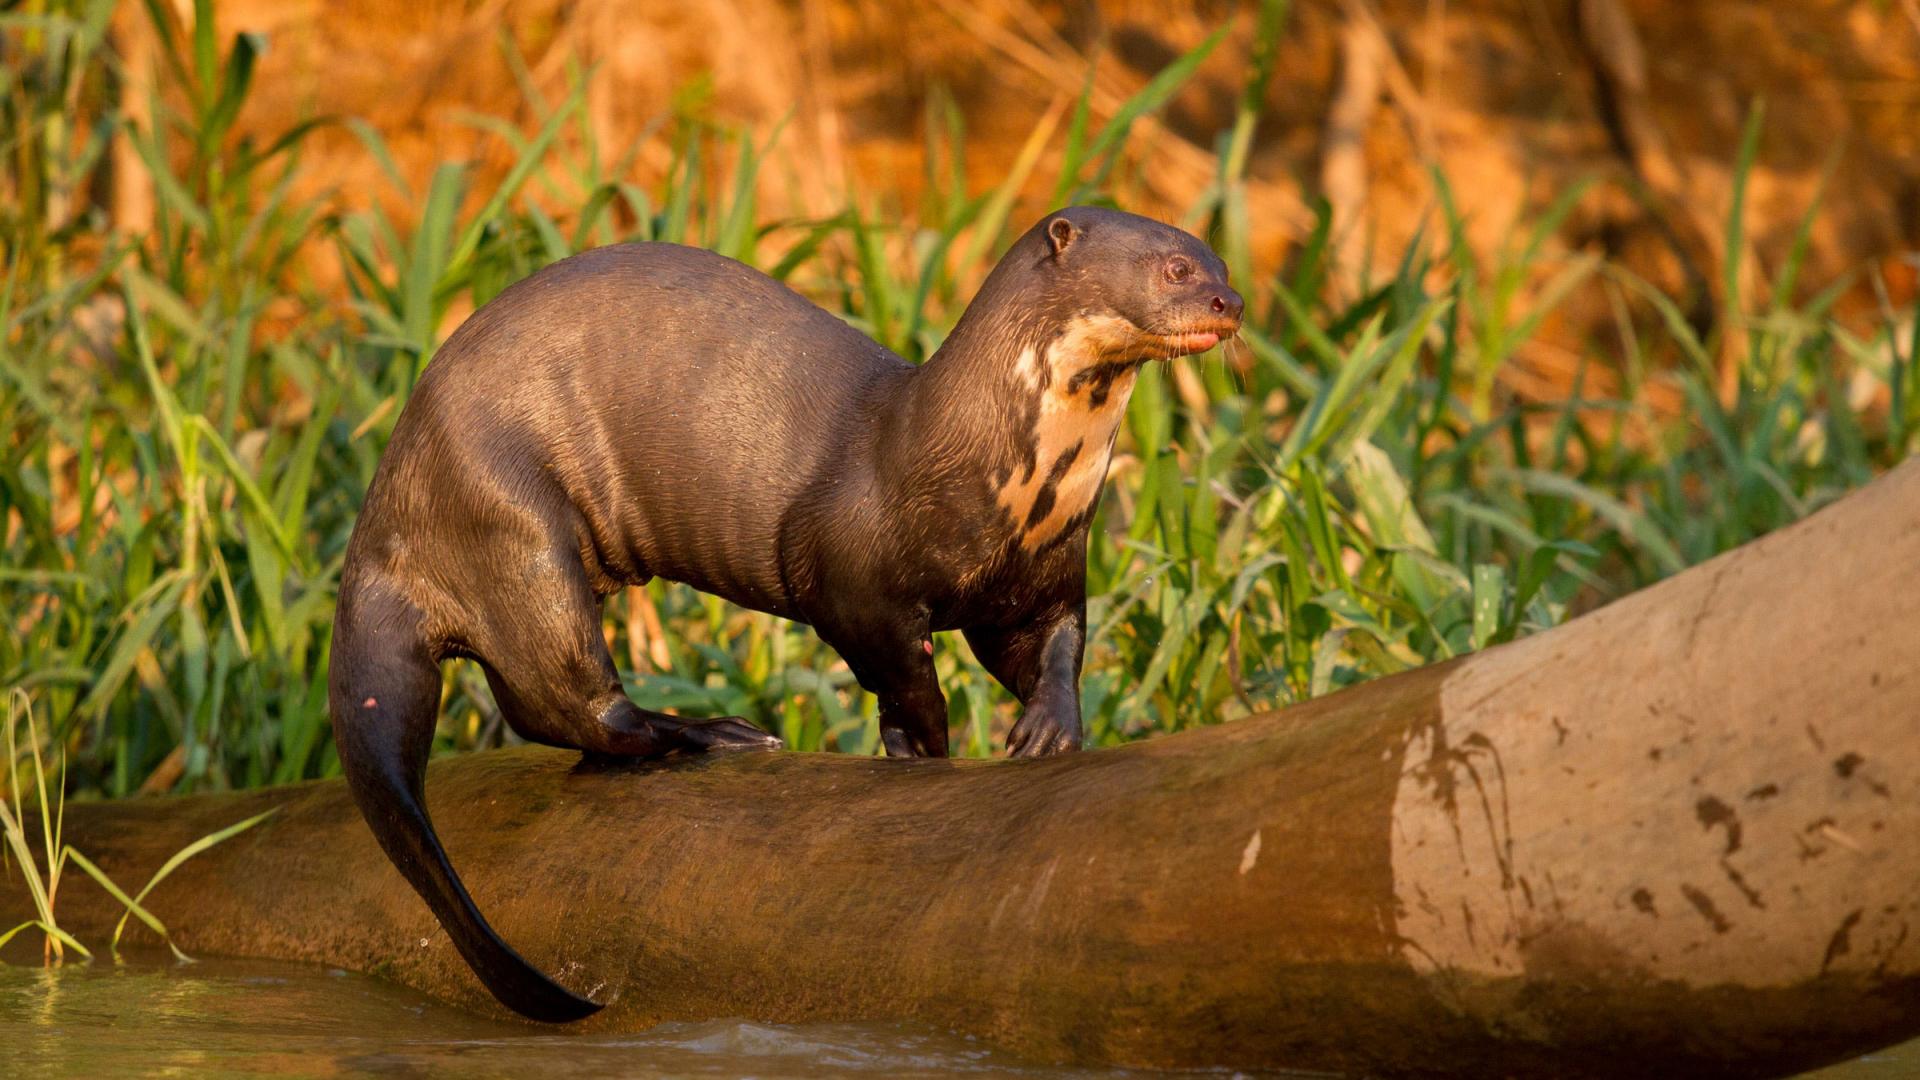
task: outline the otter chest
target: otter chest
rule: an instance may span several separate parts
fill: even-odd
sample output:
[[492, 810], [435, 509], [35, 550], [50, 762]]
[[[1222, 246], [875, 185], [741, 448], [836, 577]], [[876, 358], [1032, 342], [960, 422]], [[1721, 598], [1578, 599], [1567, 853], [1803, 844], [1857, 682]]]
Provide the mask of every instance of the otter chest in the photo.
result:
[[1041, 350], [1027, 350], [1019, 360], [1028, 389], [1040, 399], [1027, 440], [1032, 449], [1023, 464], [997, 485], [996, 501], [1010, 518], [1022, 548], [1038, 550], [1089, 513], [1101, 493], [1116, 433], [1138, 371], [1138, 362], [1111, 359], [1109, 349], [1101, 347], [1114, 332], [1099, 320], [1079, 320], [1063, 336]]

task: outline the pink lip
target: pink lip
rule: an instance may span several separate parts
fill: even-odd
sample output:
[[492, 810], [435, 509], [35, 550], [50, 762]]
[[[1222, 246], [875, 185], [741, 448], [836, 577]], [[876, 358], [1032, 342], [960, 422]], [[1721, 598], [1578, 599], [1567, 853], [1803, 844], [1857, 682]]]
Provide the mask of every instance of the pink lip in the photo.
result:
[[1140, 339], [1146, 355], [1165, 359], [1196, 354], [1212, 348], [1222, 340], [1223, 335], [1217, 331], [1201, 331], [1166, 335], [1145, 335]]
[[1167, 336], [1162, 340], [1170, 356], [1190, 355], [1205, 351], [1218, 343], [1220, 334], [1212, 332], [1202, 332]]

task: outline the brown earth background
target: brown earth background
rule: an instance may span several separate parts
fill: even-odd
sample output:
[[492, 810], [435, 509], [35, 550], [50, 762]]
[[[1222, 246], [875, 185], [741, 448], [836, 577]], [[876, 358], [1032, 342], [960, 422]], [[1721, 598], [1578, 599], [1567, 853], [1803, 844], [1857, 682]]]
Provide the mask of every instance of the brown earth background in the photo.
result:
[[[1256, 268], [1276, 269], [1313, 228], [1313, 200], [1329, 200], [1340, 264], [1353, 287], [1372, 266], [1390, 271], [1414, 236], [1443, 229], [1434, 175], [1446, 176], [1475, 254], [1490, 261], [1515, 240], [1514, 228], [1582, 179], [1594, 181], [1553, 239], [1550, 254], [1599, 253], [1705, 314], [1724, 303], [1724, 251], [1741, 132], [1752, 108], [1764, 108], [1761, 145], [1748, 187], [1746, 304], [1756, 303], [1816, 200], [1803, 293], [1848, 279], [1839, 314], [1866, 318], [1913, 297], [1920, 236], [1920, 0], [1670, 3], [1657, 0], [1302, 0], [1292, 4], [1246, 173]], [[1127, 208], [1176, 220], [1216, 175], [1215, 154], [1245, 87], [1257, 13], [1252, 5], [1167, 0], [874, 2], [870, 0], [467, 0], [226, 0], [217, 7], [221, 35], [253, 30], [270, 36], [239, 129], [264, 140], [316, 114], [364, 118], [381, 134], [416, 192], [443, 160], [477, 163], [470, 199], [483, 199], [512, 163], [513, 147], [473, 118], [499, 116], [526, 130], [581, 77], [587, 115], [604, 156], [637, 146], [630, 181], [656, 185], [672, 160], [665, 120], [687, 114], [777, 141], [760, 178], [760, 216], [825, 216], [854, 201], [881, 215], [910, 216], [925, 179], [929, 105], [951, 100], [965, 123], [964, 170], [974, 191], [998, 182], [1038, 124], [1053, 123], [1089, 83], [1096, 122], [1183, 52], [1223, 25], [1229, 35], [1164, 111], [1136, 128], [1116, 195]], [[403, 218], [409, 210], [354, 134], [330, 125], [304, 149], [295, 192], [327, 195], [346, 211], [380, 199]], [[1523, 395], [1538, 377], [1557, 384], [1596, 334], [1612, 338], [1607, 297], [1592, 287], [1574, 294], [1503, 376]], [[144, 11], [129, 2], [116, 17], [116, 38], [137, 86], [157, 63]], [[117, 222], [137, 229], [152, 197], [136, 179], [111, 193]], [[1054, 171], [1044, 156], [1011, 223], [1044, 213]], [[528, 193], [562, 218], [581, 193], [549, 174]]]

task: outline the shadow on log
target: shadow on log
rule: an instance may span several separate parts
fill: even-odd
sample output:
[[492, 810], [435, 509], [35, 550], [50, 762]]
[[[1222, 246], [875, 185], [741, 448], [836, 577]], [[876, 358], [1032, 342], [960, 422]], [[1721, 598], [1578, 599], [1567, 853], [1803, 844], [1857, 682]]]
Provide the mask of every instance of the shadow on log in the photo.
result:
[[[440, 760], [428, 785], [436, 822], [482, 907], [528, 959], [609, 1006], [589, 1026], [631, 1030], [669, 1019], [912, 1020], [971, 1033], [1042, 1059], [1156, 1065], [1285, 1066], [1395, 1075], [1607, 1076], [1781, 1074], [1920, 1035], [1920, 510], [1920, 463], [1910, 464], [1799, 524], [1545, 634], [1263, 717], [1076, 756], [1035, 761], [901, 762], [828, 755], [744, 755], [650, 767], [588, 768], [574, 754], [532, 749]], [[338, 781], [247, 794], [70, 806], [68, 836], [121, 881], [138, 881], [189, 840], [272, 805], [275, 819], [186, 864], [150, 900], [189, 951], [316, 961], [376, 972], [479, 1010], [500, 1013], [374, 843]], [[60, 896], [62, 922], [85, 937], [102, 935], [119, 913], [99, 889], [79, 884]], [[17, 876], [0, 886], [0, 925], [26, 911]]]

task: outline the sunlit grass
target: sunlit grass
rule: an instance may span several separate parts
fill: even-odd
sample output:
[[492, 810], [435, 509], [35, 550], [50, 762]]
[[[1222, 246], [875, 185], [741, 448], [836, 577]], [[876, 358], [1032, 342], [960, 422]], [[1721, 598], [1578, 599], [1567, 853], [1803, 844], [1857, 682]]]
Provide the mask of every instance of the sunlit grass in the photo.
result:
[[[0, 777], [0, 837], [6, 844], [0, 851], [0, 864], [11, 863], [22, 876], [36, 916], [0, 933], [0, 947], [22, 932], [38, 929], [43, 935], [45, 963], [62, 963], [68, 948], [87, 960], [94, 954], [58, 924], [56, 907], [63, 874], [69, 864], [80, 869], [126, 909], [111, 937], [109, 947], [115, 958], [129, 918], [137, 918], [159, 936], [178, 960], [188, 959], [174, 944], [165, 925], [142, 904], [150, 891], [188, 859], [265, 820], [273, 811], [251, 817], [196, 840], [171, 856], [135, 896], [129, 896], [99, 867], [63, 838], [65, 801], [64, 762], [50, 792], [41, 737], [26, 692], [18, 689], [9, 692], [3, 739], [6, 746], [5, 775]], [[21, 793], [20, 771], [23, 761], [31, 761], [36, 816], [28, 816]], [[39, 824], [40, 858], [34, 858], [32, 823]], [[17, 740], [24, 720], [27, 747], [23, 752]]]
[[[665, 120], [676, 161], [665, 183], [646, 189], [628, 180], [635, 148], [597, 146], [578, 97], [532, 101], [533, 131], [486, 123], [518, 156], [502, 184], [469, 198], [472, 172], [454, 161], [411, 190], [373, 129], [344, 119], [410, 212], [336, 212], [289, 196], [307, 126], [262, 146], [232, 137], [258, 41], [214, 42], [206, 12], [163, 42], [184, 113], [156, 98], [152, 129], [130, 132], [152, 183], [157, 225], [148, 236], [115, 234], [84, 196], [115, 118], [75, 131], [66, 102], [97, 103], [106, 66], [100, 3], [72, 1], [9, 24], [23, 65], [6, 98], [14, 205], [0, 214], [8, 262], [0, 282], [0, 684], [27, 688], [48, 714], [79, 791], [248, 787], [333, 773], [324, 689], [333, 597], [347, 535], [392, 423], [450, 321], [538, 267], [585, 248], [634, 238], [695, 242], [767, 269], [913, 361], [929, 356], [1013, 232], [1023, 191], [1093, 202], [1127, 186], [1129, 126], [1176, 91], [1217, 37], [1177, 61], [1104, 125], [1083, 101], [1042, 121], [999, 186], [967, 190], [957, 114], [930, 115], [928, 186], [915, 208], [876, 210], [863, 198], [824, 220], [765, 220], [755, 202], [771, 133], [718, 130], [684, 115]], [[1558, 253], [1549, 239], [1582, 190], [1521, 221], [1497, 255], [1475, 254], [1449, 189], [1423, 239], [1357, 297], [1334, 301], [1327, 217], [1278, 272], [1255, 272], [1243, 178], [1271, 47], [1259, 54], [1212, 183], [1180, 220], [1222, 251], [1249, 301], [1246, 332], [1225, 351], [1148, 372], [1136, 390], [1089, 555], [1091, 631], [1083, 694], [1091, 741], [1108, 743], [1269, 709], [1540, 629], [1801, 517], [1912, 452], [1920, 330], [1910, 309], [1862, 329], [1830, 316], [1839, 285], [1806, 296], [1803, 241], [1760, 287], [1761, 309], [1728, 308], [1704, 335], [1672, 299], [1589, 253]], [[811, 631], [657, 581], [610, 600], [607, 632], [642, 704], [754, 717], [798, 747], [874, 751], [873, 703]], [[1521, 401], [1501, 378], [1563, 297], [1599, 289], [1620, 314], [1614, 339], [1591, 344], [1563, 402]], [[1011, 715], [1010, 700], [946, 634], [936, 655], [962, 754], [987, 754]], [[493, 745], [506, 738], [476, 669], [454, 665], [444, 715], [442, 747]], [[299, 270], [316, 250], [338, 259], [345, 298], [310, 285]], [[1737, 162], [1741, 186], [1763, 144], [1758, 112]], [[1686, 410], [1667, 415], [1647, 403], [1654, 384], [1678, 391]], [[572, 192], [567, 214], [553, 215], [529, 195]], [[1741, 251], [1742, 200], [1736, 197], [1727, 250]], [[1267, 4], [1265, 32], [1283, 34], [1282, 5]]]

